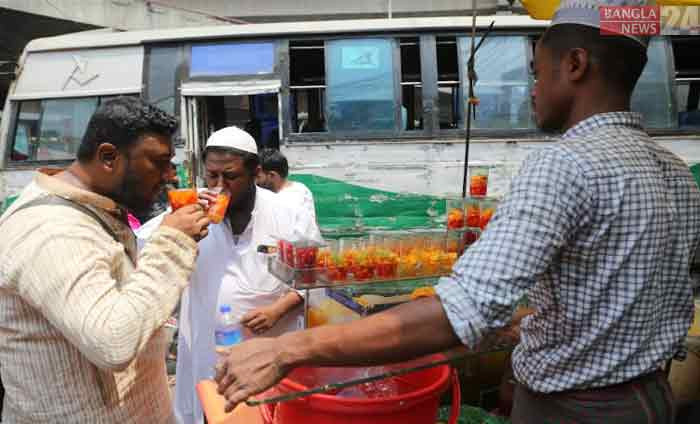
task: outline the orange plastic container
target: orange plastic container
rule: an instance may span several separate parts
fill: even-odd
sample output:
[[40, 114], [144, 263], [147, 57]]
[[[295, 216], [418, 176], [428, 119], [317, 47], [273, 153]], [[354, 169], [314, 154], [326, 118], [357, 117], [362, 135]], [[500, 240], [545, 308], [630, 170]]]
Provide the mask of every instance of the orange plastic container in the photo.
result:
[[239, 404], [232, 412], [226, 413], [224, 411], [226, 401], [224, 397], [218, 394], [217, 389], [217, 384], [212, 380], [203, 380], [196, 385], [196, 390], [206, 417], [208, 424], [265, 424], [260, 409], [253, 407], [249, 407], [243, 403]]
[[[267, 405], [261, 407], [261, 414], [266, 424], [395, 424], [435, 424], [441, 396], [451, 384], [453, 388], [452, 409], [449, 423], [454, 424], [458, 421], [461, 398], [457, 376], [446, 364], [408, 374], [394, 379], [399, 385], [399, 395], [390, 397], [370, 398], [348, 398], [325, 394], [317, 394], [271, 406]], [[293, 380], [311, 371], [307, 368], [300, 368], [278, 385], [277, 390], [283, 393], [302, 391], [309, 388]]]
[[172, 210], [174, 211], [184, 206], [191, 204], [196, 204], [198, 201], [198, 196], [196, 190], [192, 189], [176, 189], [168, 191], [168, 197]]
[[218, 193], [216, 201], [210, 207], [208, 212], [208, 216], [211, 222], [215, 224], [222, 222], [226, 215], [227, 210], [229, 205], [230, 197], [227, 193]]

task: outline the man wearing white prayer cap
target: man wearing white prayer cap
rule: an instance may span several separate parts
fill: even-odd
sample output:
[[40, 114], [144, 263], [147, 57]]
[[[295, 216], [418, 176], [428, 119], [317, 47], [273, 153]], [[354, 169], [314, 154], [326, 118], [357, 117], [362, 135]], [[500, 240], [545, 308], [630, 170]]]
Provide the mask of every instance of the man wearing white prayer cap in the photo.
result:
[[[205, 180], [209, 190], [222, 190], [230, 195], [230, 202], [224, 222], [210, 226], [209, 235], [199, 243], [199, 253], [190, 285], [183, 295], [180, 306], [174, 410], [179, 424], [203, 424], [205, 419], [194, 387], [201, 380], [213, 377], [216, 360], [214, 332], [219, 309], [223, 305], [229, 305], [234, 318], [242, 322], [244, 339], [257, 335], [274, 336], [297, 329], [300, 321], [302, 297], [295, 291], [291, 290], [269, 273], [264, 255], [257, 252], [258, 245], [276, 245], [276, 237], [290, 238], [292, 231], [304, 232], [304, 223], [295, 222], [293, 210], [287, 207], [276, 194], [255, 186], [255, 178], [259, 170], [259, 159], [255, 140], [246, 132], [236, 127], [227, 127], [214, 132], [208, 139], [204, 152]], [[147, 239], [151, 228], [157, 228], [157, 217], [143, 226], [138, 232], [139, 239]], [[316, 224], [310, 218], [306, 228], [313, 236]], [[211, 194], [205, 192], [199, 195], [207, 200], [213, 200]]]
[[[568, 423], [673, 423], [673, 398], [662, 367], [682, 349], [694, 313], [689, 267], [700, 242], [700, 192], [685, 162], [653, 141], [642, 128], [642, 117], [630, 111], [630, 97], [647, 61], [644, 38], [601, 34], [598, 7], [605, 2], [565, 0], [545, 34], [537, 43], [533, 68], [536, 80], [532, 95], [538, 127], [561, 134], [561, 139], [530, 154], [480, 240], [461, 256], [450, 277], [442, 279], [436, 288], [437, 297], [417, 300], [342, 326], [326, 326], [288, 334], [273, 340], [253, 340], [234, 347], [216, 376], [228, 408], [271, 385], [299, 364], [337, 366], [400, 361], [460, 345], [478, 347], [509, 322], [518, 303], [525, 294], [535, 312], [520, 321], [521, 338], [511, 357], [516, 385], [511, 420], [515, 424]], [[615, 5], [639, 3], [615, 1]]]

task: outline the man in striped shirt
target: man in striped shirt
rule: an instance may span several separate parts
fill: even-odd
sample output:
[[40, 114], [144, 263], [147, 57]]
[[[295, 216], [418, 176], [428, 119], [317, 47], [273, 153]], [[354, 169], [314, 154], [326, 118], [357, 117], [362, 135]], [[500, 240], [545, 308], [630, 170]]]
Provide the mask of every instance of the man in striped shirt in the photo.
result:
[[135, 239], [126, 219], [126, 208], [136, 211], [148, 207], [169, 174], [173, 149], [171, 137], [175, 129], [174, 118], [136, 98], [120, 98], [104, 103], [92, 116], [79, 149], [77, 162], [55, 176], [39, 173], [0, 220], [0, 372], [6, 390], [2, 420], [11, 423], [134, 423], [174, 423], [174, 418], [169, 395], [165, 367], [166, 331], [163, 327], [176, 305], [193, 269], [197, 252], [196, 240], [206, 235], [208, 220], [200, 205], [189, 205], [166, 217], [145, 248], [137, 254]]

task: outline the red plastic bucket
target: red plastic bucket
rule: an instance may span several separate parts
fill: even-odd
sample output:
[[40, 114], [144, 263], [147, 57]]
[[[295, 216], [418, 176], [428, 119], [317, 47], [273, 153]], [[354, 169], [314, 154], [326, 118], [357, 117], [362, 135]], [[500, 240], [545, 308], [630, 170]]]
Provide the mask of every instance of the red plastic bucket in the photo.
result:
[[[435, 424], [441, 396], [452, 383], [452, 409], [449, 423], [456, 423], [459, 416], [461, 397], [457, 375], [447, 364], [408, 374], [396, 379], [397, 383], [405, 382], [406, 386], [401, 388], [399, 395], [379, 398], [347, 398], [324, 394], [318, 394], [273, 405], [264, 405], [260, 408], [262, 418], [266, 424], [366, 424]], [[284, 393], [301, 391], [307, 388], [292, 379], [308, 370], [296, 369], [293, 375], [283, 380], [277, 387], [277, 392]]]

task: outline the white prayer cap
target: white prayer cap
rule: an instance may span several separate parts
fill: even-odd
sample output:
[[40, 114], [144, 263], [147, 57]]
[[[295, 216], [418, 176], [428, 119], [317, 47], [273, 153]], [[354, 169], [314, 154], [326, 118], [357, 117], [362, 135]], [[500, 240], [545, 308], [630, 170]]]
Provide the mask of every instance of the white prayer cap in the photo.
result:
[[239, 151], [251, 153], [257, 155], [258, 153], [256, 141], [249, 133], [235, 126], [223, 128], [211, 134], [206, 143], [206, 148], [213, 147], [231, 148]]
[[[597, 1], [593, 0], [562, 0], [551, 22], [551, 26], [562, 24], [576, 24], [588, 26], [596, 28], [601, 28], [600, 6], [647, 6], [647, 0], [602, 0]], [[621, 33], [620, 35], [625, 36], [636, 41], [646, 48], [648, 45], [648, 37]]]

